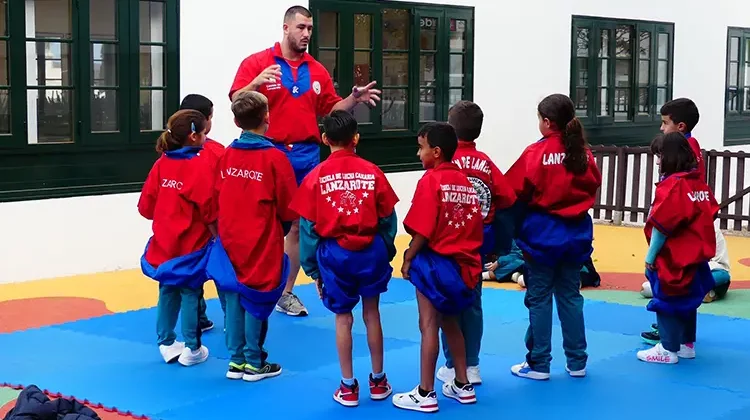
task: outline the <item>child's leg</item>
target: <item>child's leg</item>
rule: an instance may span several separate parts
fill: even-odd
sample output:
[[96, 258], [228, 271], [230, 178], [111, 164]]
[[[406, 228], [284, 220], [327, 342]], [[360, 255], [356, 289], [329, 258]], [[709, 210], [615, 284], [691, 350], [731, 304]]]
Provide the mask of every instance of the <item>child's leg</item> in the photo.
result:
[[693, 310], [691, 313], [684, 317], [683, 320], [684, 329], [682, 337], [680, 344], [692, 344], [696, 342], [697, 322], [697, 310]]
[[586, 350], [587, 346], [583, 310], [584, 300], [580, 292], [579, 286], [581, 267], [577, 265], [570, 265], [564, 264], [557, 269], [554, 281], [554, 292], [558, 315], [561, 324], [563, 340], [563, 347], [567, 360], [567, 368], [573, 376], [584, 376], [587, 360]]
[[[343, 380], [347, 385], [354, 386], [354, 377], [352, 363], [352, 335], [353, 317], [351, 312], [348, 313], [335, 315], [336, 337], [336, 343]], [[369, 341], [369, 333], [368, 335], [368, 343]], [[349, 384], [345, 382], [350, 381]]]
[[529, 311], [529, 326], [527, 330], [525, 340], [528, 351], [526, 358], [526, 364], [517, 365], [512, 368], [512, 372], [519, 376], [535, 379], [549, 379], [551, 356], [552, 314], [552, 300], [554, 269], [529, 260], [526, 265], [527, 274], [526, 285], [527, 287], [524, 302]]
[[[419, 326], [421, 334], [420, 381], [420, 385], [421, 391], [434, 391], [434, 375], [439, 351], [438, 332], [439, 327], [438, 320], [438, 313], [430, 301], [421, 293], [417, 290], [417, 297], [419, 316]], [[465, 365], [464, 367], [464, 380], [465, 378]]]
[[249, 313], [245, 311], [245, 336], [246, 340], [244, 353], [246, 361], [244, 380], [249, 381], [257, 381], [265, 378], [277, 376], [281, 373], [281, 365], [267, 362], [268, 354], [264, 347], [265, 342], [268, 330], [268, 320], [261, 320]]
[[372, 373], [376, 380], [384, 371], [384, 361], [383, 336], [381, 320], [379, 309], [379, 296], [362, 298], [363, 316], [363, 320], [366, 325], [368, 345], [370, 351], [372, 367]]
[[199, 316], [198, 321], [199, 325], [202, 328], [206, 327], [210, 324], [210, 320], [208, 318], [206, 314], [207, 307], [206, 302], [204, 296], [205, 292], [203, 287], [201, 286], [199, 296]]
[[201, 346], [201, 331], [198, 323], [199, 315], [199, 305], [201, 289], [197, 289], [181, 288], [181, 309], [180, 313], [181, 317], [182, 334], [185, 340], [186, 347], [193, 351], [199, 350]]
[[715, 296], [715, 300], [723, 298], [726, 294], [730, 285], [731, 280], [729, 272], [725, 270], [721, 269], [712, 270], [712, 275], [716, 284], [714, 290]]
[[[464, 336], [460, 324], [459, 317], [454, 316], [440, 315], [440, 323], [446, 338], [447, 344], [453, 357], [453, 361], [455, 368], [455, 378], [457, 383], [462, 385], [469, 383], [467, 376], [466, 347]], [[432, 368], [434, 372], [434, 363]]]
[[675, 353], [679, 351], [685, 328], [683, 320], [679, 317], [674, 315], [662, 313], [657, 313], [657, 320], [661, 340], [660, 343], [665, 350]]
[[[230, 363], [236, 365], [235, 368], [243, 370], [246, 362], [244, 353], [245, 343], [245, 311], [241, 305], [239, 294], [232, 292], [228, 292], [224, 294], [226, 300], [225, 319], [226, 325], [225, 341], [230, 357]], [[243, 376], [239, 375], [240, 379]]]
[[181, 300], [180, 289], [172, 286], [159, 285], [159, 295], [157, 307], [157, 327], [158, 345], [163, 346], [170, 346], [175, 343], [176, 337], [175, 329], [180, 311]]
[[471, 306], [464, 311], [460, 319], [461, 331], [464, 337], [466, 360], [467, 367], [475, 367], [479, 366], [479, 355], [481, 348], [481, 343], [483, 335], [483, 319], [482, 296], [482, 283], [479, 281], [474, 291], [475, 298]]

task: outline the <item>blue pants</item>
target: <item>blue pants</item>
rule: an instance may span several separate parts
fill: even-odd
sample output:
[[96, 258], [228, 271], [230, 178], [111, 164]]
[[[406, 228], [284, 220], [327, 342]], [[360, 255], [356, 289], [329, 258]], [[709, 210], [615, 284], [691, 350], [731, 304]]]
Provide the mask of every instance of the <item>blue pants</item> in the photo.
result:
[[[474, 291], [476, 296], [472, 304], [458, 315], [458, 321], [464, 336], [467, 366], [478, 366], [483, 332], [482, 286], [482, 282], [480, 281]], [[441, 338], [444, 355], [446, 359], [446, 367], [450, 368], [454, 368], [454, 363], [450, 353], [446, 336], [441, 328]]]
[[723, 298], [726, 294], [730, 285], [731, 281], [730, 273], [728, 271], [721, 269], [715, 269], [711, 271], [711, 272], [715, 282], [714, 290], [718, 298]]
[[552, 297], [555, 296], [558, 315], [562, 328], [563, 344], [568, 368], [575, 371], [585, 369], [588, 357], [586, 351], [587, 346], [583, 313], [583, 298], [580, 292], [580, 272], [583, 265], [566, 263], [552, 267], [538, 263], [530, 259], [526, 264], [527, 270], [525, 304], [529, 311], [529, 326], [525, 339], [527, 350], [526, 361], [535, 372], [550, 373], [552, 321]]
[[199, 304], [201, 289], [193, 289], [182, 287], [159, 285], [159, 297], [157, 307], [157, 325], [158, 345], [172, 345], [176, 339], [175, 329], [179, 315], [181, 319], [181, 331], [187, 347], [194, 351], [201, 347], [201, 332], [198, 324], [199, 312]]
[[[204, 289], [202, 288], [200, 292], [199, 309], [200, 307], [199, 316], [199, 325], [203, 326], [210, 321], [207, 316], [206, 312], [207, 308], [206, 302], [204, 296]], [[223, 313], [224, 313], [224, 324], [226, 327], [226, 301], [223, 292], [217, 288], [217, 291]]]
[[246, 311], [240, 303], [240, 294], [233, 292], [225, 292], [226, 304], [226, 343], [231, 362], [240, 365], [248, 364], [257, 369], [262, 368], [267, 362], [268, 354], [264, 347], [268, 329], [268, 320], [261, 321]]
[[667, 351], [678, 352], [681, 344], [692, 343], [696, 342], [697, 318], [697, 309], [684, 314], [670, 314], [657, 312], [657, 320], [661, 344]]

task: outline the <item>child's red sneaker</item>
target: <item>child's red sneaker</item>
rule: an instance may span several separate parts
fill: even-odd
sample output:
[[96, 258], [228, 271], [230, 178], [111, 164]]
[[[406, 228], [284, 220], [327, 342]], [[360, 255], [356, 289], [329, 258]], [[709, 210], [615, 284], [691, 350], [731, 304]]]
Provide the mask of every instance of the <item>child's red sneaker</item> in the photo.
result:
[[355, 382], [353, 386], [348, 386], [342, 382], [341, 382], [340, 386], [333, 395], [333, 399], [340, 404], [347, 407], [354, 407], [358, 406], [359, 402], [359, 388], [358, 383], [355, 379]]
[[373, 378], [372, 373], [369, 377], [370, 395], [372, 400], [383, 400], [389, 397], [392, 393], [392, 389], [391, 385], [387, 382], [387, 378], [384, 374], [381, 378], [375, 379]]

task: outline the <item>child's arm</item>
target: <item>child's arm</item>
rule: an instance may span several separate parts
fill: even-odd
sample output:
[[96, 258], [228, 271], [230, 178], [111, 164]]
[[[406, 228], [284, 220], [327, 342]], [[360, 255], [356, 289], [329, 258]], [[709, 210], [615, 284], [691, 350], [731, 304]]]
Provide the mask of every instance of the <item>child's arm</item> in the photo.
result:
[[378, 230], [380, 235], [382, 236], [388, 251], [389, 261], [392, 261], [397, 252], [395, 244], [395, 239], [398, 228], [398, 222], [395, 210], [390, 215], [384, 218], [380, 218], [378, 224]]
[[404, 258], [401, 271], [404, 279], [409, 279], [409, 273], [410, 265], [412, 261], [419, 251], [424, 247], [427, 242], [427, 238], [420, 234], [414, 234], [410, 243], [409, 248], [405, 251]]
[[148, 220], [153, 220], [156, 201], [159, 189], [158, 168], [159, 161], [157, 161], [152, 168], [147, 177], [144, 183], [138, 204], [138, 210], [141, 215]]
[[320, 238], [314, 229], [314, 223], [300, 216], [299, 238], [300, 260], [300, 264], [306, 275], [315, 280], [319, 280], [320, 276], [317, 260], [317, 250]]
[[652, 234], [651, 239], [647, 253], [645, 261], [646, 267], [653, 270], [654, 269], [653, 265], [659, 252], [660, 252], [667, 238], [666, 236], [657, 229], [652, 229]]

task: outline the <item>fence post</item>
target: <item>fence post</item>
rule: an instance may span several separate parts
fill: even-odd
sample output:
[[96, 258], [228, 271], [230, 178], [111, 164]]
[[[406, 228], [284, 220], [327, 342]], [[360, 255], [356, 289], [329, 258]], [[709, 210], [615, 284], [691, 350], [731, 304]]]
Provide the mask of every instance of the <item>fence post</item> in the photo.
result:
[[625, 151], [625, 147], [619, 147], [617, 150], [617, 167], [615, 191], [616, 192], [615, 201], [615, 208], [612, 214], [612, 220], [614, 225], [618, 226], [622, 225], [624, 217], [625, 198], [627, 181], [626, 178], [627, 172], [628, 156]]

